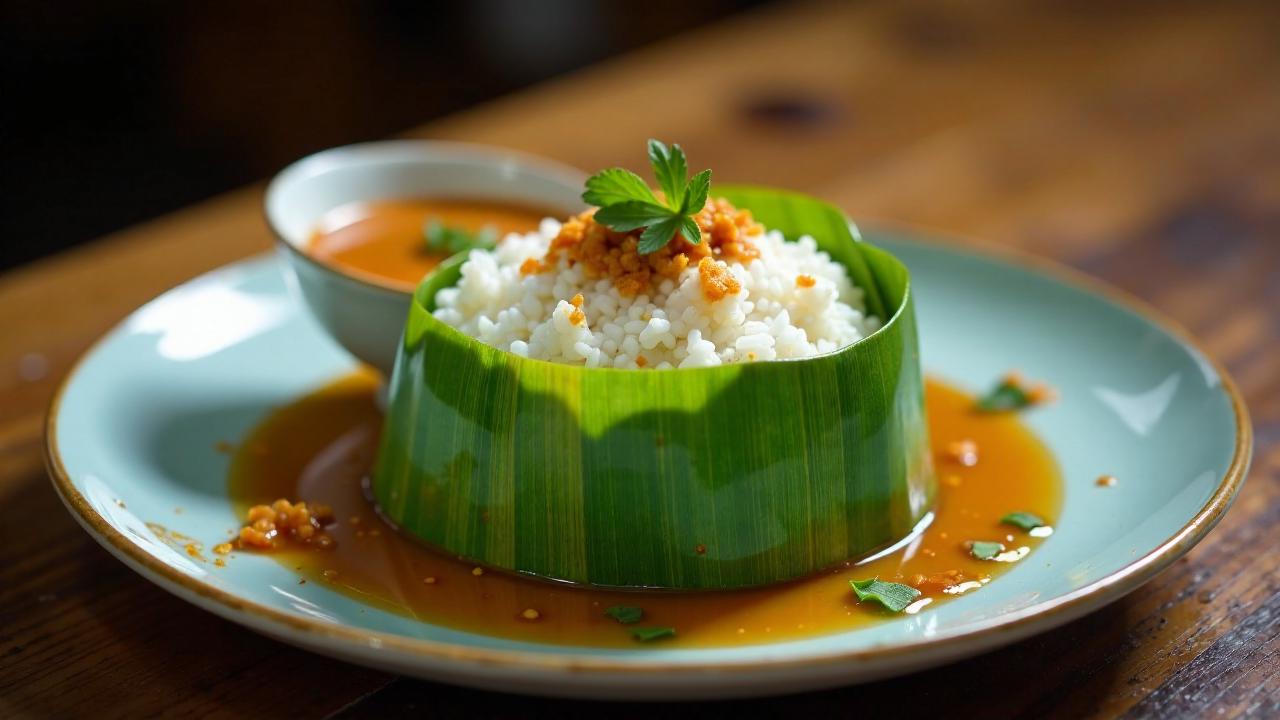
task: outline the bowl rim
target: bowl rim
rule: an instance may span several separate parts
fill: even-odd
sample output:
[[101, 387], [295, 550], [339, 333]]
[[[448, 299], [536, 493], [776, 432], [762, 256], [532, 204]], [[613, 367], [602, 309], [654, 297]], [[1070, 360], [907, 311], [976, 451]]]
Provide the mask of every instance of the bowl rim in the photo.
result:
[[87, 348], [64, 377], [51, 400], [45, 423], [45, 464], [54, 488], [73, 516], [106, 550], [169, 591], [227, 618], [239, 618], [255, 629], [311, 647], [332, 644], [344, 650], [349, 658], [358, 655], [371, 662], [382, 652], [390, 653], [382, 662], [429, 662], [438, 670], [464, 663], [481, 670], [556, 673], [602, 678], [618, 675], [657, 676], [670, 673], [716, 677], [737, 673], [822, 669], [858, 661], [907, 662], [916, 652], [949, 659], [966, 655], [966, 646], [986, 650], [1072, 620], [1131, 591], [1168, 566], [1215, 527], [1228, 510], [1246, 478], [1253, 450], [1253, 433], [1249, 414], [1237, 385], [1225, 369], [1188, 330], [1136, 296], [1064, 264], [1020, 249], [975, 240], [963, 235], [935, 233], [925, 226], [883, 221], [873, 226], [906, 235], [914, 242], [943, 250], [966, 252], [1036, 272], [1055, 281], [1098, 296], [1148, 322], [1202, 358], [1213, 369], [1230, 404], [1236, 425], [1232, 456], [1215, 489], [1203, 506], [1181, 527], [1147, 553], [1106, 576], [1062, 596], [954, 631], [888, 646], [756, 660], [672, 661], [619, 660], [615, 657], [568, 652], [555, 654], [540, 651], [484, 648], [348, 627], [293, 614], [240, 597], [219, 587], [189, 577], [144, 551], [103, 518], [77, 489], [63, 463], [57, 441], [57, 420], [63, 396], [82, 366], [115, 331], [109, 331]]
[[429, 139], [398, 139], [356, 143], [328, 148], [303, 157], [287, 165], [272, 177], [264, 192], [261, 208], [262, 216], [278, 247], [291, 258], [339, 279], [385, 296], [409, 299], [417, 289], [400, 288], [379, 281], [371, 274], [350, 272], [318, 259], [306, 251], [303, 240], [291, 240], [282, 229], [277, 206], [284, 189], [294, 183], [335, 168], [361, 165], [374, 166], [428, 164], [445, 159], [482, 166], [493, 166], [503, 163], [513, 164], [568, 187], [582, 187], [587, 177], [586, 173], [569, 165], [531, 153], [485, 144]]

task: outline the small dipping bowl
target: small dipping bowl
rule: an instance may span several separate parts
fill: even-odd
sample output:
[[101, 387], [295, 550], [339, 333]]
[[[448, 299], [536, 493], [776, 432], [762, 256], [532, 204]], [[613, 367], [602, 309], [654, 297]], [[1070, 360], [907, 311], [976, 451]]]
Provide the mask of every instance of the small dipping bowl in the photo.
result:
[[311, 256], [307, 248], [322, 217], [336, 207], [356, 202], [434, 197], [467, 200], [503, 201], [558, 210], [567, 215], [584, 209], [581, 197], [585, 175], [574, 168], [526, 154], [480, 145], [424, 140], [399, 140], [357, 144], [325, 150], [293, 163], [273, 178], [265, 194], [265, 217], [275, 236], [282, 256], [296, 282], [292, 283], [323, 328], [353, 356], [390, 376], [413, 293], [342, 269]]

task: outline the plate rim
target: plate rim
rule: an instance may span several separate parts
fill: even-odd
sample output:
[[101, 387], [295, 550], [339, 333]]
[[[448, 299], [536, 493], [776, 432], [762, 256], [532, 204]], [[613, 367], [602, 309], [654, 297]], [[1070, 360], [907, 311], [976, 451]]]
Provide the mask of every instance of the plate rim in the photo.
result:
[[[484, 648], [322, 622], [260, 604], [179, 572], [131, 542], [92, 507], [74, 485], [62, 461], [57, 442], [57, 421], [65, 392], [90, 358], [129, 321], [136, 308], [81, 353], [59, 384], [49, 404], [45, 424], [44, 460], [54, 489], [76, 520], [105, 549], [143, 576], [185, 600], [173, 587], [203, 601], [192, 604], [258, 631], [302, 633], [298, 640], [311, 648], [337, 642], [348, 659], [373, 648], [413, 660], [464, 662], [476, 667], [609, 675], [715, 673], [805, 670], [869, 661], [903, 665], [926, 665], [928, 658], [953, 659], [1002, 645], [1064, 623], [1119, 598], [1151, 579], [1205, 537], [1225, 515], [1246, 479], [1253, 452], [1253, 433], [1249, 414], [1237, 385], [1223, 365], [1185, 328], [1133, 294], [1058, 261], [1016, 248], [911, 224], [877, 221], [864, 223], [864, 238], [875, 245], [875, 235], [892, 235], [899, 240], [939, 250], [972, 255], [1040, 274], [1065, 285], [1100, 297], [1151, 324], [1199, 356], [1213, 368], [1232, 407], [1235, 435], [1231, 460], [1207, 502], [1181, 528], [1140, 557], [1096, 581], [1058, 597], [934, 636], [858, 650], [823, 652], [796, 657], [737, 660], [651, 662], [628, 660], [569, 652], [555, 654], [526, 650]], [[174, 287], [180, 287], [209, 273], [261, 259], [250, 256], [202, 273]], [[167, 291], [138, 307], [145, 307]]]

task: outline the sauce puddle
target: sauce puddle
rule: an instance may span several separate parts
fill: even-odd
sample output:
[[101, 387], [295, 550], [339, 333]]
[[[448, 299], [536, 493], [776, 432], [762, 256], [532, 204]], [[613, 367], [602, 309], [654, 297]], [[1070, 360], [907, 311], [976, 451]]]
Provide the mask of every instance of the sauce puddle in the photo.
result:
[[307, 246], [307, 252], [320, 261], [336, 266], [346, 272], [392, 288], [412, 291], [421, 279], [448, 256], [428, 249], [423, 229], [429, 221], [473, 233], [488, 229], [499, 239], [512, 232], [523, 233], [535, 231], [544, 217], [560, 217], [563, 213], [508, 202], [436, 198], [388, 200], [347, 204], [330, 210], [321, 218]]
[[[308, 582], [320, 583], [376, 607], [447, 627], [526, 641], [606, 647], [636, 647], [629, 629], [603, 614], [611, 606], [643, 607], [643, 626], [674, 626], [679, 636], [659, 641], [655, 646], [705, 647], [770, 642], [838, 632], [895, 617], [872, 603], [857, 603], [848, 581], [872, 578], [917, 584], [920, 576], [936, 578], [907, 612], [927, 612], [956, 594], [981, 591], [981, 587], [1018, 563], [973, 559], [964, 543], [970, 540], [1000, 541], [1008, 548], [1001, 558], [1026, 562], [1050, 530], [1041, 527], [1033, 534], [998, 521], [1012, 511], [1032, 512], [1051, 524], [1061, 510], [1062, 484], [1053, 456], [1013, 413], [984, 414], [974, 411], [972, 396], [932, 379], [926, 386], [930, 433], [940, 482], [933, 524], [906, 546], [858, 566], [850, 563], [798, 581], [755, 589], [693, 593], [662, 591], [605, 591], [545, 582], [490, 570], [476, 571], [476, 566], [427, 548], [382, 522], [363, 493], [363, 482], [372, 467], [382, 420], [374, 399], [379, 379], [364, 370], [342, 378], [270, 414], [235, 451], [229, 479], [230, 495], [241, 518], [250, 506], [283, 498], [328, 504], [337, 521], [325, 530], [337, 543], [328, 551], [285, 544], [267, 554]], [[967, 466], [960, 460], [974, 449], [977, 461]], [[537, 611], [535, 621], [524, 617], [527, 610]]]

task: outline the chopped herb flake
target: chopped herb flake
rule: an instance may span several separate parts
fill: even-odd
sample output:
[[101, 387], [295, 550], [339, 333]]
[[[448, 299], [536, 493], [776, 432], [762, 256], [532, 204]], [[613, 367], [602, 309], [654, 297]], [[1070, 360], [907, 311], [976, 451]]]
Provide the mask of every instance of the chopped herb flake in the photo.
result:
[[622, 606], [612, 606], [607, 609], [604, 614], [614, 619], [621, 624], [633, 624], [641, 620], [643, 616], [643, 611], [640, 607]]
[[634, 638], [642, 642], [649, 642], [664, 638], [675, 637], [676, 633], [675, 629], [670, 627], [646, 627], [644, 628], [636, 628], [631, 631]]
[[911, 586], [897, 583], [880, 581], [877, 577], [872, 579], [850, 582], [851, 587], [860, 602], [872, 600], [877, 602], [893, 612], [901, 612], [921, 595], [920, 591]]
[[991, 560], [1005, 550], [1004, 545], [998, 542], [982, 541], [971, 541], [970, 546], [970, 552], [972, 556], [980, 560]]
[[428, 250], [442, 254], [451, 255], [470, 249], [492, 249], [497, 243], [497, 232], [491, 227], [484, 227], [474, 233], [462, 228], [445, 225], [435, 218], [431, 218], [425, 223], [423, 231]]
[[1026, 391], [1018, 384], [1006, 378], [989, 392], [978, 400], [977, 408], [984, 412], [995, 413], [1019, 410], [1032, 404], [1032, 400]]
[[1048, 524], [1035, 514], [1020, 511], [1010, 513], [1001, 518], [1000, 522], [1004, 524], [1014, 525], [1028, 531]]

